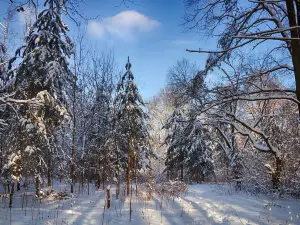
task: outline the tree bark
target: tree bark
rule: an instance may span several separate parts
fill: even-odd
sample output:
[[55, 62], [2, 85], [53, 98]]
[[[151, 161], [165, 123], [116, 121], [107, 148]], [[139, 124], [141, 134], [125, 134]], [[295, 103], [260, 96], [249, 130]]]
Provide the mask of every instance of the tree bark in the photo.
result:
[[[297, 100], [300, 101], [300, 41], [295, 39], [291, 40], [291, 51], [292, 59], [294, 70], [294, 74], [296, 86], [296, 92]], [[294, 1], [290, 0], [286, 0], [287, 16], [288, 16], [289, 24], [290, 27], [298, 26], [296, 16], [294, 5]], [[290, 31], [292, 39], [293, 38], [299, 38], [299, 36], [298, 29], [291, 29]], [[298, 105], [299, 117], [300, 115], [300, 104], [298, 104]]]
[[14, 191], [14, 182], [13, 180], [10, 194], [9, 204], [9, 208], [12, 208], [12, 202]]
[[[76, 79], [74, 79], [73, 88], [73, 97], [72, 101], [73, 115], [73, 122], [72, 139], [72, 145], [71, 162], [71, 188], [70, 192], [72, 193], [74, 192], [74, 188], [75, 164], [75, 144], [76, 126], [76, 117], [75, 113], [76, 97], [76, 88], [77, 84], [76, 83]], [[76, 57], [74, 54], [74, 62], [76, 66], [76, 61], [75, 57]], [[77, 70], [75, 70], [75, 76], [77, 76]]]
[[90, 179], [90, 170], [89, 168], [88, 175], [87, 183], [88, 195], [89, 195]]
[[[130, 198], [130, 220], [128, 221], [131, 221], [132, 213], [132, 194], [131, 192]], [[132, 192], [132, 182], [131, 184], [131, 190]]]
[[98, 169], [97, 184], [97, 189], [99, 190], [100, 189], [101, 181], [101, 173], [100, 175], [101, 171], [100, 162], [100, 157], [98, 160]]
[[108, 186], [106, 189], [107, 205], [108, 210], [110, 207], [110, 189]]
[[183, 165], [181, 165], [180, 168], [180, 178], [182, 182], [183, 180]]
[[39, 198], [40, 197], [39, 190], [39, 179], [40, 178], [36, 177], [36, 197]]
[[74, 191], [74, 179], [75, 163], [75, 128], [73, 128], [72, 141], [72, 154], [71, 158], [72, 156], [71, 161], [71, 188], [70, 192], [73, 193]]
[[7, 190], [9, 194], [10, 192], [10, 185], [7, 175], [6, 177], [7, 183], [6, 187], [7, 185]]
[[137, 185], [137, 155], [135, 149], [134, 142], [133, 138], [131, 141], [132, 151], [134, 155], [134, 160], [133, 158], [134, 162], [133, 161], [134, 173], [135, 185], [136, 191], [135, 189], [136, 193], [136, 197], [138, 192]]
[[82, 192], [83, 194], [84, 188], [84, 172], [82, 171], [81, 185]]
[[17, 184], [17, 191], [20, 191], [20, 185], [21, 187], [20, 182], [18, 179]]
[[128, 157], [127, 168], [127, 184], [126, 182], [127, 188], [127, 197], [130, 193], [130, 178], [131, 162], [131, 150], [130, 143], [132, 139], [131, 136], [128, 144], [128, 155], [127, 159]]
[[3, 163], [3, 148], [4, 150], [3, 145], [4, 142], [2, 132], [0, 135], [0, 141], [1, 139], [0, 144], [1, 142], [0, 149], [0, 175], [2, 173]]
[[105, 182], [106, 176], [105, 178], [106, 174], [105, 176], [105, 171], [103, 167], [102, 174], [102, 189], [104, 190], [105, 186]]
[[47, 183], [48, 187], [51, 187], [51, 153], [49, 152], [48, 164], [47, 175]]
[[117, 180], [116, 195], [116, 199], [119, 199], [120, 189], [120, 173], [119, 158], [119, 149], [117, 149]]
[[282, 169], [282, 163], [283, 163], [281, 158], [276, 156], [275, 159], [275, 170], [272, 174], [272, 179], [273, 189], [278, 189], [280, 186], [281, 175]]
[[135, 175], [135, 179], [136, 193], [136, 197], [138, 194], [137, 179], [137, 156], [135, 152], [135, 158], [134, 156], [135, 163], [134, 161], [135, 168], [134, 177]]

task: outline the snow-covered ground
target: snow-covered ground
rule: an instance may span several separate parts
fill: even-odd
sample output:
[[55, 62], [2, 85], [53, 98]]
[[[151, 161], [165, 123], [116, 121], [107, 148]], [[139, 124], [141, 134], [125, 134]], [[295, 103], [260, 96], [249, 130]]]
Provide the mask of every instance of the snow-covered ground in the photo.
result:
[[[91, 185], [90, 196], [86, 192], [74, 198], [65, 200], [43, 199], [41, 203], [27, 192], [27, 202], [23, 192], [16, 192], [13, 207], [10, 214], [8, 206], [8, 199], [1, 197], [0, 204], [0, 224], [10, 224], [17, 225], [30, 224], [34, 225], [51, 224], [63, 225], [100, 224], [132, 224], [136, 225], [149, 224], [178, 224], [182, 225], [211, 224], [242, 224], [246, 225], [255, 224], [300, 224], [300, 202], [297, 200], [273, 200], [263, 196], [253, 196], [244, 192], [235, 193], [231, 192], [228, 186], [203, 184], [198, 185], [190, 185], [188, 191], [187, 195], [173, 199], [165, 195], [162, 199], [158, 194], [154, 194], [152, 201], [146, 201], [141, 190], [140, 195], [136, 198], [134, 192], [132, 199], [132, 219], [129, 223], [129, 198], [116, 200], [114, 187], [111, 190], [111, 208], [104, 211], [105, 199], [105, 190], [95, 191], [95, 187]], [[62, 190], [64, 186], [55, 187]]]

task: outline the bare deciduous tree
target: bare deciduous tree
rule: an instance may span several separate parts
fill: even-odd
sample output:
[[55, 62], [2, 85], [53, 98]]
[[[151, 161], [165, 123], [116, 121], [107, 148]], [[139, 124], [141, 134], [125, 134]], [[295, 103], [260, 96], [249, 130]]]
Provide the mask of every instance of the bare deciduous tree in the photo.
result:
[[280, 63], [276, 63], [264, 73], [270, 74], [276, 71], [288, 71], [294, 75], [299, 112], [300, 113], [300, 41], [300, 21], [299, 16], [300, 4], [298, 0], [270, 1], [263, 0], [259, 1], [248, 0], [247, 2], [234, 0], [230, 1], [224, 0], [185, 0], [187, 12], [184, 18], [186, 29], [196, 29], [199, 31], [203, 31], [208, 35], [217, 37], [219, 50], [207, 50], [203, 49], [193, 50], [186, 50], [190, 52], [209, 53], [206, 67], [201, 73], [206, 73], [211, 69], [218, 65], [232, 54], [236, 49], [246, 47], [254, 49], [259, 48], [264, 48], [266, 42], [272, 40], [271, 47], [268, 54], [274, 56], [274, 59], [278, 59], [279, 55], [285, 55], [284, 59]]

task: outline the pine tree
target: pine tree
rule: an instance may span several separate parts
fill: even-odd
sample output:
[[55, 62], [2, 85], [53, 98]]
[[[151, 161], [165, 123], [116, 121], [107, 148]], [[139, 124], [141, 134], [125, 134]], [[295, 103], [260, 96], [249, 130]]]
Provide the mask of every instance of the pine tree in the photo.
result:
[[180, 180], [183, 181], [184, 161], [186, 157], [185, 146], [184, 130], [187, 123], [185, 122], [186, 118], [181, 108], [177, 106], [173, 113], [167, 121], [163, 128], [167, 130], [167, 136], [165, 142], [168, 146], [166, 160], [165, 159], [166, 170], [168, 174], [167, 177], [172, 179], [177, 176], [178, 169], [180, 172]]
[[124, 136], [127, 147], [127, 160], [126, 177], [127, 195], [131, 194], [130, 193], [130, 189], [131, 173], [132, 171], [136, 180], [137, 178], [137, 172], [143, 161], [149, 157], [150, 153], [148, 146], [148, 133], [146, 121], [147, 117], [146, 113], [144, 111], [144, 103], [134, 82], [134, 77], [131, 71], [131, 64], [128, 56], [128, 61], [125, 67], [126, 71], [120, 80], [117, 86], [117, 95], [115, 101], [116, 106], [117, 104], [117, 110], [116, 114], [118, 119], [119, 128]]
[[51, 156], [55, 148], [54, 137], [53, 135], [56, 128], [60, 125], [67, 113], [65, 106], [66, 100], [65, 91], [73, 83], [74, 75], [69, 71], [67, 58], [73, 53], [73, 45], [70, 39], [67, 35], [68, 28], [61, 19], [61, 15], [64, 5], [61, 0], [46, 0], [44, 4], [45, 8], [39, 15], [37, 19], [30, 29], [29, 33], [25, 40], [25, 45], [18, 49], [14, 58], [10, 62], [10, 68], [18, 55], [23, 58], [15, 72], [11, 71], [9, 75], [16, 78], [13, 87], [16, 93], [15, 97], [19, 99], [35, 99], [39, 104], [29, 105], [23, 105], [18, 107], [18, 113], [20, 117], [19, 124], [13, 132], [19, 133], [15, 136], [11, 150], [12, 153], [8, 164], [13, 175], [13, 186], [16, 179], [19, 183], [21, 178], [21, 174], [34, 174], [36, 181], [36, 196], [39, 197], [39, 190], [41, 175], [47, 170], [49, 176], [51, 165]]
[[209, 130], [203, 127], [201, 122], [196, 120], [191, 120], [186, 128], [184, 132], [185, 133], [183, 141], [186, 143], [184, 147], [186, 149], [187, 155], [184, 161], [184, 163], [188, 169], [188, 173], [192, 175], [197, 182], [203, 181], [205, 177], [214, 177], [214, 166], [212, 156], [212, 151], [211, 147], [213, 142], [210, 140], [211, 136], [210, 135]]

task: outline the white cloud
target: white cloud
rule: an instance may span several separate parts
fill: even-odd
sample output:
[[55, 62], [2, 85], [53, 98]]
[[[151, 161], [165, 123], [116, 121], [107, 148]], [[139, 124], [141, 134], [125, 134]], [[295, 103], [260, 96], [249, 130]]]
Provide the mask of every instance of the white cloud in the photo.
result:
[[104, 36], [105, 32], [104, 26], [100, 23], [94, 20], [88, 23], [88, 32], [91, 36], [102, 37]]
[[101, 38], [108, 36], [109, 37], [117, 38], [125, 40], [129, 40], [133, 38], [137, 33], [143, 32], [147, 32], [151, 31], [159, 26], [159, 22], [153, 20], [146, 16], [135, 11], [124, 11], [116, 15], [100, 20], [94, 20], [89, 22], [88, 27], [88, 34], [94, 37]]

